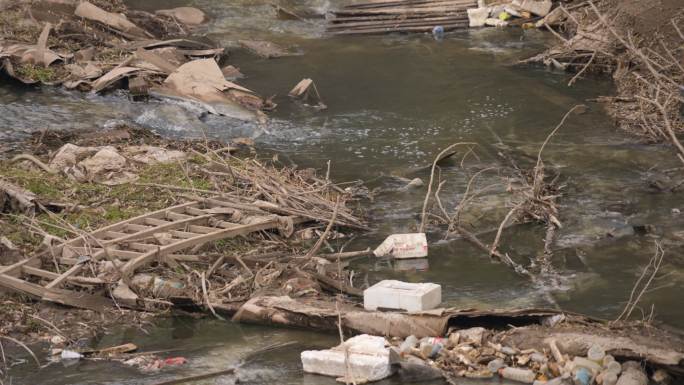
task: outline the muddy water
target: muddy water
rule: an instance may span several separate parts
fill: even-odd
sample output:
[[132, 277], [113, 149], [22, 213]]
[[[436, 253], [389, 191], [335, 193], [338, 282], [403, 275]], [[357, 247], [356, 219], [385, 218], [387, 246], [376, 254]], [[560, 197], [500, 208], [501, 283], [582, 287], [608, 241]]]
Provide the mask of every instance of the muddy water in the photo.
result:
[[[203, 114], [187, 106], [165, 102], [132, 103], [123, 95], [87, 96], [54, 90], [35, 91], [6, 85], [0, 86], [0, 135], [13, 138], [36, 129], [112, 125], [121, 120], [137, 122], [170, 136], [255, 137], [262, 154], [277, 154], [282, 163], [324, 169], [330, 159], [335, 181], [364, 180], [375, 193], [372, 201], [363, 204], [375, 231], [353, 240], [348, 249], [375, 245], [388, 234], [415, 230], [425, 190], [398, 191], [403, 178], [420, 177], [427, 181], [428, 173], [424, 168], [443, 147], [455, 142], [474, 142], [476, 157], [469, 157], [464, 171], [457, 162], [442, 169], [442, 178], [448, 180], [441, 197], [450, 208], [460, 199], [472, 170], [503, 165], [496, 155], [503, 147], [523, 163], [536, 156], [540, 144], [569, 108], [582, 102], [588, 105], [587, 113], [571, 117], [544, 151], [546, 165], [560, 172], [564, 190], [560, 217], [565, 227], [559, 232], [553, 263], [562, 279], [554, 284], [531, 284], [501, 265], [492, 263], [478, 250], [458, 239], [441, 239], [443, 234], [433, 231], [428, 260], [395, 262], [375, 259], [355, 261], [352, 266], [362, 282], [372, 283], [384, 278], [441, 283], [445, 305], [461, 307], [553, 306], [607, 318], [618, 315], [641, 269], [652, 255], [654, 239], [661, 238], [666, 249], [665, 277], [644, 297], [644, 312], [654, 311], [656, 319], [674, 327], [684, 327], [681, 293], [684, 283], [683, 249], [676, 233], [684, 223], [682, 194], [656, 193], [647, 186], [649, 180], [660, 176], [655, 170], [676, 166], [670, 149], [639, 144], [615, 130], [599, 107], [585, 101], [611, 92], [609, 83], [600, 80], [582, 81], [569, 89], [567, 75], [540, 69], [518, 69], [506, 65], [540, 49], [549, 37], [536, 31], [489, 30], [452, 34], [439, 43], [428, 36], [398, 36], [334, 38], [322, 37], [322, 22], [277, 21], [267, 1], [145, 1], [146, 9], [191, 4], [207, 9], [213, 18], [204, 32], [228, 47], [241, 37], [266, 38], [296, 47], [303, 55], [272, 60], [259, 59], [234, 49], [229, 60], [247, 75], [241, 83], [266, 95], [274, 95], [279, 106], [268, 124], [261, 126]], [[102, 346], [133, 341], [146, 350], [180, 348], [179, 354], [190, 358], [189, 371], [215, 370], [236, 364], [251, 351], [276, 343], [299, 341], [296, 345], [281, 347], [248, 362], [240, 372], [241, 383], [323, 384], [335, 381], [301, 373], [297, 353], [303, 349], [330, 346], [336, 337], [309, 332], [257, 328], [210, 320], [176, 319], [165, 321], [145, 333], [123, 329], [98, 341]], [[77, 383], [154, 383], [185, 372], [145, 375], [111, 364], [87, 363], [65, 368], [56, 364], [36, 374], [20, 373], [16, 383], [72, 384]], [[536, 225], [513, 226], [502, 238], [503, 249], [522, 264], [542, 249], [544, 230]], [[302, 77], [313, 77], [329, 109], [319, 111], [293, 103], [284, 95]], [[493, 191], [480, 201], [478, 222], [483, 230], [498, 225], [506, 199], [500, 191]], [[310, 0], [286, 5], [324, 11], [329, 2]], [[502, 182], [494, 171], [483, 175], [477, 183], [480, 187]], [[206, 383], [232, 383], [235, 378], [228, 377]], [[647, 225], [652, 229], [646, 235], [638, 230]], [[493, 232], [482, 236], [490, 243]]]

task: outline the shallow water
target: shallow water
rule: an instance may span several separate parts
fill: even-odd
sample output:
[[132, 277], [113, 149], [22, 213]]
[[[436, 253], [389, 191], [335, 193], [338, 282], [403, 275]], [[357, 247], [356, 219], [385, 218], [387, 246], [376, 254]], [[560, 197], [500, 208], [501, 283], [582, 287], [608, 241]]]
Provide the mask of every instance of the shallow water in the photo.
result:
[[[240, 38], [268, 38], [301, 50], [302, 55], [265, 61], [233, 48], [228, 60], [247, 76], [240, 83], [280, 103], [267, 125], [260, 126], [205, 114], [181, 104], [164, 102], [132, 103], [122, 93], [104, 96], [74, 94], [56, 90], [28, 90], [16, 86], [0, 85], [0, 136], [14, 137], [33, 130], [112, 125], [120, 120], [132, 121], [171, 136], [254, 137], [262, 154], [278, 153], [282, 163], [324, 169], [330, 159], [335, 181], [365, 180], [369, 188], [378, 190], [373, 201], [364, 206], [375, 231], [356, 239], [347, 249], [376, 245], [388, 234], [415, 230], [425, 191], [397, 192], [402, 183], [395, 177], [430, 177], [425, 167], [439, 151], [453, 142], [475, 142], [477, 158], [469, 158], [469, 168], [502, 167], [496, 155], [503, 144], [519, 159], [534, 158], [546, 136], [574, 104], [588, 104], [588, 112], [570, 117], [543, 153], [548, 167], [559, 170], [564, 187], [560, 217], [564, 225], [557, 240], [553, 263], [561, 277], [560, 285], [531, 284], [461, 240], [441, 240], [437, 231], [430, 235], [430, 257], [422, 261], [358, 260], [351, 267], [369, 284], [384, 278], [441, 283], [445, 305], [463, 307], [554, 306], [610, 319], [619, 314], [639, 273], [653, 253], [654, 236], [634, 233], [633, 226], [652, 225], [668, 251], [663, 271], [669, 275], [643, 301], [647, 315], [653, 307], [657, 321], [684, 329], [681, 291], [684, 286], [683, 248], [672, 233], [682, 229], [684, 218], [672, 209], [684, 209], [683, 194], [653, 193], [647, 182], [655, 170], [677, 166], [670, 148], [641, 145], [615, 129], [598, 105], [585, 101], [612, 92], [606, 80], [585, 80], [567, 88], [568, 75], [540, 69], [516, 68], [507, 65], [540, 49], [550, 36], [536, 31], [490, 29], [452, 34], [440, 43], [425, 35], [333, 38], [324, 37], [321, 20], [310, 23], [276, 20], [268, 1], [155, 1], [145, 2], [145, 8], [191, 4], [207, 10], [212, 17], [205, 32], [228, 47]], [[103, 345], [136, 341], [144, 351], [176, 347], [190, 359], [190, 370], [218, 369], [235, 364], [246, 352], [277, 342], [300, 340], [302, 344], [279, 349], [246, 366], [240, 373], [242, 383], [324, 384], [333, 380], [301, 374], [297, 353], [305, 348], [330, 346], [336, 337], [309, 332], [250, 327], [210, 320], [177, 319], [162, 322], [147, 335], [123, 330], [99, 341]], [[36, 374], [20, 374], [18, 383], [152, 383], [172, 374], [143, 375], [108, 364], [86, 363], [65, 369], [55, 365]], [[544, 229], [532, 224], [510, 228], [502, 238], [502, 248], [523, 264], [542, 249]], [[320, 111], [291, 102], [285, 94], [303, 77], [313, 78], [329, 109]], [[460, 197], [469, 177], [456, 163], [442, 169], [442, 178], [448, 180], [441, 198], [452, 208]], [[482, 224], [495, 227], [501, 219], [504, 193], [486, 194], [481, 203]], [[489, 173], [480, 178], [479, 187], [501, 182], [500, 175]], [[329, 2], [308, 0], [296, 6], [326, 10]], [[230, 377], [206, 383], [232, 383]], [[483, 235], [489, 243], [494, 234]], [[218, 342], [223, 346], [205, 348]]]

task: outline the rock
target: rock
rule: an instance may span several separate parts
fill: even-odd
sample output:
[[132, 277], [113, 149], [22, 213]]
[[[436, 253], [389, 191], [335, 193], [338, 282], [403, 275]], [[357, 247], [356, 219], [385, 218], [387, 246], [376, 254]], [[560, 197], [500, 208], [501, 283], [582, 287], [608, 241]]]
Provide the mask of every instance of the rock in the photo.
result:
[[378, 308], [393, 309], [399, 309], [409, 311], [421, 311], [436, 308], [441, 302], [441, 286], [433, 283], [410, 283], [393, 280], [384, 280], [363, 291], [364, 307], [367, 310], [377, 310]]
[[201, 24], [206, 20], [206, 16], [204, 12], [196, 8], [192, 7], [179, 7], [171, 9], [159, 10], [154, 13], [160, 15], [174, 18], [184, 24], [191, 25], [197, 25]]
[[119, 154], [115, 148], [110, 146], [104, 146], [94, 155], [78, 163], [78, 167], [84, 172], [81, 174], [74, 168], [70, 174], [78, 180], [84, 179], [97, 182], [108, 185], [117, 185], [131, 182], [137, 179], [137, 175], [131, 172], [125, 170], [127, 162], [126, 158]]
[[391, 365], [390, 352], [386, 338], [363, 334], [349, 339], [343, 343], [331, 349], [315, 351], [302, 351], [301, 356], [304, 372], [336, 377], [351, 376], [354, 382], [377, 381], [386, 378], [393, 374], [394, 370]]
[[97, 152], [99, 148], [95, 147], [83, 147], [68, 143], [60, 148], [55, 154], [49, 164], [52, 169], [62, 171], [66, 168], [75, 166], [78, 162], [84, 158]]
[[551, 0], [516, 0], [512, 3], [517, 6], [521, 9], [543, 17], [549, 14], [553, 4]]

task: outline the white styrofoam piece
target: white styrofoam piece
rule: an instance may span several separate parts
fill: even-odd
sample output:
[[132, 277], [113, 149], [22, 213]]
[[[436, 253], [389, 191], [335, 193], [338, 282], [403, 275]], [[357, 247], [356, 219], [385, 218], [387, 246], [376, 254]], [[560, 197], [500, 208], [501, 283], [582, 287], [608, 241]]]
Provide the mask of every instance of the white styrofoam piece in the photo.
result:
[[367, 310], [376, 310], [380, 308], [403, 310], [411, 312], [429, 310], [437, 307], [441, 302], [441, 286], [433, 283], [410, 283], [393, 280], [384, 280], [363, 291], [364, 293], [364, 308]]
[[[302, 351], [301, 356], [304, 372], [337, 377], [343, 377], [347, 376], [356, 380], [364, 379], [370, 381], [377, 381], [388, 377], [394, 373], [390, 361], [390, 354], [387, 341], [382, 337], [366, 335], [358, 335], [331, 349], [316, 351]], [[346, 349], [349, 354], [344, 354]]]
[[391, 254], [396, 258], [419, 258], [426, 257], [428, 252], [428, 246], [425, 233], [413, 233], [409, 234], [394, 234], [387, 237], [374, 251], [374, 255], [377, 257], [383, 256]]
[[481, 27], [485, 25], [485, 21], [489, 16], [491, 10], [487, 7], [477, 8], [467, 9], [467, 12], [469, 20], [469, 27], [473, 28], [474, 27]]

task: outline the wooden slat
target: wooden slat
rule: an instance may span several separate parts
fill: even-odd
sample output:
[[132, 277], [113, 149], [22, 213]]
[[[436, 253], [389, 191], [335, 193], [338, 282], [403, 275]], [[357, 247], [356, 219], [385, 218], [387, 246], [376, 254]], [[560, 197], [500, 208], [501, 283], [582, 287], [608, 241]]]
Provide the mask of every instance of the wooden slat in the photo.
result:
[[125, 227], [126, 230], [131, 230], [136, 232], [143, 231], [153, 228], [153, 226], [149, 226], [140, 224], [134, 224], [130, 223], [132, 224], [127, 224]]
[[174, 220], [174, 221], [188, 219], [190, 218], [194, 218], [196, 216], [179, 213], [173, 212], [168, 212], [166, 216], [167, 219]]
[[[153, 218], [164, 217], [168, 211], [183, 211], [187, 207], [196, 206], [201, 203], [197, 201], [191, 201], [164, 209], [159, 210], [154, 212], [145, 214], [120, 222], [107, 226], [90, 233], [90, 236], [96, 237], [108, 231], [118, 231], [130, 224], [136, 224], [145, 218]], [[84, 237], [78, 237], [66, 242], [66, 245], [81, 245], [85, 242]], [[55, 246], [54, 250], [61, 253], [61, 249], [64, 245]]]
[[[54, 279], [59, 277], [59, 274], [52, 272], [28, 266], [23, 266], [22, 270], [27, 274], [50, 279]], [[73, 283], [85, 285], [97, 285], [106, 283], [105, 281], [99, 278], [83, 277], [78, 276], [74, 277], [68, 277], [66, 281]]]
[[211, 233], [216, 231], [218, 229], [214, 227], [201, 226], [197, 225], [189, 225], [188, 228], [189, 231], [194, 233], [205, 234]]
[[197, 233], [188, 232], [186, 231], [174, 230], [170, 230], [169, 233], [175, 237], [180, 238], [187, 239], [192, 238], [198, 235]]
[[0, 266], [0, 275], [4, 274], [12, 276], [19, 275], [21, 272], [21, 268], [26, 265], [35, 265], [40, 266], [40, 259], [37, 257], [31, 257], [33, 258], [28, 258], [15, 263], [11, 265], [4, 266]]
[[84, 264], [83, 263], [74, 265], [67, 270], [45, 286], [46, 290], [47, 289], [58, 287], [61, 283], [69, 277], [79, 272], [83, 268]]
[[130, 248], [135, 250], [139, 250], [145, 252], [153, 250], [153, 251], [156, 250], [161, 247], [160, 245], [156, 245], [137, 242], [129, 242], [125, 244]]
[[[122, 269], [125, 274], [131, 276], [137, 268], [150, 262], [156, 257], [161, 257], [183, 249], [221, 239], [231, 238], [257, 231], [260, 231], [277, 228], [279, 222], [278, 218], [229, 229], [223, 229], [196, 237], [188, 239], [168, 245], [162, 246], [157, 250], [148, 252], [134, 259], [127, 262]], [[307, 218], [295, 217], [291, 220], [296, 224], [307, 221]]]

